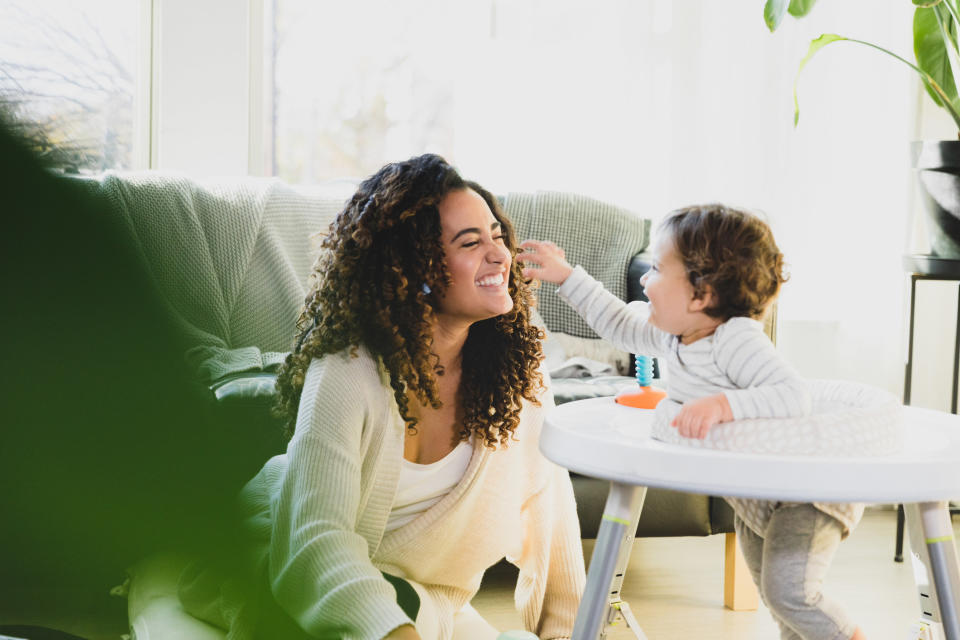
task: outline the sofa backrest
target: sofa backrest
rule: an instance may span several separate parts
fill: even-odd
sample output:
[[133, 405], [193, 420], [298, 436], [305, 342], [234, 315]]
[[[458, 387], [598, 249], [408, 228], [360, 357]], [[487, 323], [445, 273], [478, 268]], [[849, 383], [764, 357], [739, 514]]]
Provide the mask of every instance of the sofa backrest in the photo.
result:
[[[178, 174], [139, 172], [105, 175], [98, 187], [111, 199], [173, 313], [193, 344], [198, 345], [191, 358], [197, 362], [221, 359], [202, 374], [212, 380], [231, 372], [275, 365], [291, 347], [295, 322], [305, 296], [307, 280], [315, 255], [310, 236], [327, 228], [356, 186], [346, 182], [314, 187], [293, 187], [275, 179], [245, 178], [196, 181]], [[564, 248], [571, 262], [581, 264], [616, 294], [625, 298], [627, 266], [631, 257], [646, 248], [650, 222], [617, 207], [570, 193], [509, 193], [500, 199], [520, 238], [550, 239]], [[554, 286], [543, 284], [538, 292], [540, 310], [549, 329], [583, 337], [596, 336], [556, 295]]]
[[96, 187], [110, 200], [142, 256], [162, 296], [190, 344], [196, 345], [185, 354], [201, 379], [211, 381], [233, 372], [269, 367], [278, 364], [290, 348], [296, 319], [306, 293], [306, 283], [314, 257], [309, 236], [328, 227], [353, 189], [350, 185], [333, 185], [325, 190], [293, 188], [274, 178], [228, 178], [197, 181], [178, 174], [151, 172], [107, 174]]

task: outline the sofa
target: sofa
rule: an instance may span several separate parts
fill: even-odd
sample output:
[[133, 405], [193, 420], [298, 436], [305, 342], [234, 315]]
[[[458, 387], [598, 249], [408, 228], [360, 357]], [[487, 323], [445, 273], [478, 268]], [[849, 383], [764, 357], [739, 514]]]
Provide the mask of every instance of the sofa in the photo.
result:
[[[109, 174], [84, 186], [107, 201], [157, 288], [169, 314], [188, 346], [184, 356], [195, 375], [198, 387], [214, 398], [220, 423], [230, 425], [229, 477], [240, 487], [269, 457], [285, 449], [279, 426], [269, 409], [273, 402], [275, 371], [290, 346], [294, 323], [306, 291], [306, 279], [316, 254], [310, 235], [327, 227], [356, 186], [350, 182], [336, 182], [314, 187], [295, 187], [274, 179], [230, 178], [195, 181], [179, 174], [140, 173]], [[622, 208], [574, 194], [547, 192], [506, 193], [499, 197], [520, 238], [551, 239], [564, 248], [571, 262], [581, 264], [618, 296], [628, 300], [644, 299], [638, 278], [650, 267], [643, 255], [649, 241], [650, 221]], [[557, 403], [613, 393], [636, 384], [629, 374], [629, 354], [617, 354], [557, 297], [554, 286], [544, 283], [538, 291], [538, 309], [548, 330], [547, 351], [562, 352], [557, 364], [576, 375], [552, 380]], [[732, 512], [722, 499], [653, 489], [647, 494], [637, 536], [732, 535]], [[583, 538], [595, 538], [608, 488], [606, 482], [574, 475], [573, 480]], [[172, 581], [177, 556], [156, 556], [134, 567], [130, 607], [166, 596], [146, 581], [135, 578], [152, 572]]]
[[[249, 459], [242, 460], [252, 476], [265, 459], [284, 450], [276, 422], [267, 409], [272, 405], [274, 372], [288, 350], [295, 320], [306, 292], [306, 279], [317, 252], [310, 235], [327, 228], [355, 187], [349, 180], [313, 187], [294, 187], [272, 179], [226, 179], [197, 182], [176, 174], [136, 173], [107, 175], [95, 186], [114, 204], [188, 340], [193, 343], [186, 355], [202, 384], [207, 384], [226, 412], [235, 417], [239, 437], [249, 443]], [[521, 192], [498, 196], [519, 238], [551, 239], [566, 250], [570, 263], [580, 264], [615, 294], [627, 300], [644, 300], [639, 278], [650, 267], [643, 253], [649, 242], [651, 221], [625, 209], [575, 194], [548, 192]], [[556, 403], [613, 394], [634, 384], [625, 357], [608, 346], [556, 295], [556, 285], [542, 283], [537, 290], [537, 308], [548, 330], [547, 352], [555, 356], [550, 345], [559, 343], [576, 364], [583, 358], [609, 367], [576, 366], [576, 377], [552, 379]], [[721, 499], [653, 489], [648, 494], [637, 534], [641, 536], [707, 535], [732, 531], [732, 512]], [[574, 477], [583, 537], [595, 537], [606, 492], [606, 482]]]

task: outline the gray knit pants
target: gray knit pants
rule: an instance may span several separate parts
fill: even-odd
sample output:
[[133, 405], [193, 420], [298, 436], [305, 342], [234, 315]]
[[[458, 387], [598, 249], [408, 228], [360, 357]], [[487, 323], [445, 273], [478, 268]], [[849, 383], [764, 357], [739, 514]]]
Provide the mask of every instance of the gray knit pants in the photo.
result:
[[837, 603], [824, 597], [822, 593], [822, 583], [841, 540], [843, 526], [836, 519], [821, 512], [810, 504], [789, 503], [778, 507], [773, 511], [764, 537], [760, 537], [736, 517], [735, 526], [743, 554], [762, 599], [780, 628], [782, 640], [848, 640], [857, 628]]

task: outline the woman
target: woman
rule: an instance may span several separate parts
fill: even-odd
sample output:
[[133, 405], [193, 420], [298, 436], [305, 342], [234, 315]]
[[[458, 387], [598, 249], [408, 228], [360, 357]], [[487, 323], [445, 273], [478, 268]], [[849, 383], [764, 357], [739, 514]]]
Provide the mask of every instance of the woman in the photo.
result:
[[263, 572], [280, 612], [256, 615], [264, 638], [290, 620], [310, 636], [356, 638], [448, 638], [461, 635], [463, 620], [479, 618], [469, 607], [485, 569], [506, 557], [521, 568], [515, 598], [525, 626], [545, 638], [569, 637], [585, 578], [574, 497], [567, 473], [541, 457], [537, 444], [544, 410], [553, 404], [540, 372], [542, 332], [530, 322], [531, 294], [512, 258], [516, 245], [511, 226], [493, 197], [477, 185], [463, 180], [440, 156], [426, 155], [386, 166], [363, 183], [330, 228], [298, 326], [298, 336], [278, 378], [281, 411], [288, 418], [291, 437], [286, 454], [270, 460], [241, 496], [264, 543]]

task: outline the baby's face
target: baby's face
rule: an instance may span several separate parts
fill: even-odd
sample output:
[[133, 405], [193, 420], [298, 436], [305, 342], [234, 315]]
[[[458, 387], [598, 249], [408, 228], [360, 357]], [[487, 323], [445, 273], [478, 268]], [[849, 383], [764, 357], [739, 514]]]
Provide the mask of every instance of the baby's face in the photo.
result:
[[684, 266], [676, 250], [672, 237], [668, 234], [662, 234], [653, 245], [653, 267], [639, 280], [649, 301], [649, 321], [658, 328], [671, 334], [679, 336], [684, 343], [709, 335], [719, 322], [702, 312], [711, 300], [710, 294], [696, 298], [693, 286], [690, 282]]

